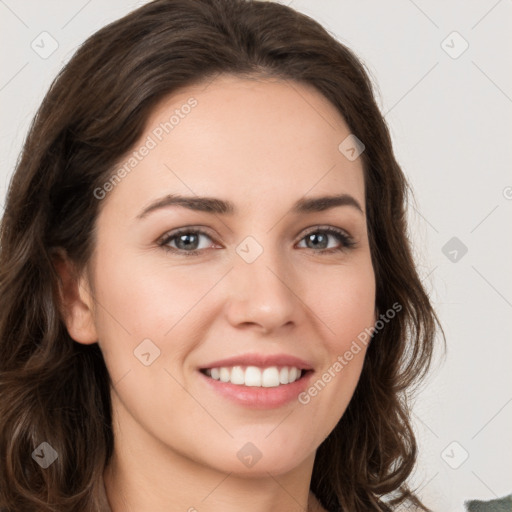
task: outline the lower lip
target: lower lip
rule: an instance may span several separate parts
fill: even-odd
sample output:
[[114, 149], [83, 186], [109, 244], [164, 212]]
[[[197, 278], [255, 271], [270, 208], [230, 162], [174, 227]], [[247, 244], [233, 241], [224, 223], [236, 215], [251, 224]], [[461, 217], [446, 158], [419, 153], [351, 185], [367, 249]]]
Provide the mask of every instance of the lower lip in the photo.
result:
[[277, 408], [297, 399], [298, 395], [306, 389], [313, 373], [309, 371], [299, 379], [289, 384], [281, 385], [274, 387], [263, 387], [236, 385], [228, 382], [224, 382], [211, 378], [199, 371], [199, 374], [214, 391], [240, 405], [255, 408], [264, 409]]

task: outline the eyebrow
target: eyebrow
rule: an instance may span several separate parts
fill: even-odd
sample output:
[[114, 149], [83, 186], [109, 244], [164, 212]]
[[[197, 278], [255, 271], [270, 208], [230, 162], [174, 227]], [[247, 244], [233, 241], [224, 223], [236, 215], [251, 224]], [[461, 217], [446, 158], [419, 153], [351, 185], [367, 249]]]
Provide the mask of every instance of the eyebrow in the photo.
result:
[[[186, 196], [175, 194], [171, 194], [154, 201], [147, 206], [137, 215], [136, 219], [141, 219], [147, 216], [154, 211], [172, 206], [180, 206], [191, 210], [223, 215], [234, 215], [238, 212], [235, 206], [231, 201], [210, 197], [190, 196]], [[355, 208], [364, 215], [363, 209], [358, 201], [352, 196], [348, 194], [339, 194], [341, 195], [324, 196], [309, 198], [302, 198], [295, 202], [291, 211], [297, 214], [301, 214], [325, 211], [336, 207], [349, 206]]]

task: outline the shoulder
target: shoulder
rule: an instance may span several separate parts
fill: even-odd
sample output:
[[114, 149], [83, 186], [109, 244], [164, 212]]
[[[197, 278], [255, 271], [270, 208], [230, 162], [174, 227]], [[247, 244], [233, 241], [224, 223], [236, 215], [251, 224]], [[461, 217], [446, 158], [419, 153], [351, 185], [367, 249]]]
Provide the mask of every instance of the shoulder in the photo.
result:
[[466, 511], [471, 512], [495, 512], [508, 511], [512, 510], [512, 493], [510, 495], [500, 498], [489, 501], [471, 500], [464, 503]]

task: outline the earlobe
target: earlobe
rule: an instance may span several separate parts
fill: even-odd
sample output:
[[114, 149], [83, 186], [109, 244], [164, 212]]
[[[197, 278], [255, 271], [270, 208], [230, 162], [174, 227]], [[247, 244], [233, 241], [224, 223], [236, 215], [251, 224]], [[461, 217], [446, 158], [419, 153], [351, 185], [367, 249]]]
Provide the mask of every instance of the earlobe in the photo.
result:
[[74, 264], [68, 257], [64, 249], [59, 248], [54, 251], [52, 257], [53, 264], [57, 273], [59, 292], [59, 308], [61, 316], [71, 338], [76, 341], [83, 344], [91, 344], [97, 342], [98, 338], [94, 321], [93, 297], [90, 292], [90, 288], [85, 275], [80, 275], [76, 272]]

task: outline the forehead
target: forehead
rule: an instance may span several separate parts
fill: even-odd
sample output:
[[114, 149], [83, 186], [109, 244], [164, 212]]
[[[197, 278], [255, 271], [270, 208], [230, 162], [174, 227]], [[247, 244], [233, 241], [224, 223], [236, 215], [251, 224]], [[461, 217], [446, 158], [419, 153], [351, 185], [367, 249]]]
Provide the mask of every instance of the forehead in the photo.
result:
[[361, 159], [349, 160], [339, 149], [340, 143], [350, 135], [350, 130], [336, 108], [312, 86], [287, 80], [242, 78], [229, 75], [222, 75], [212, 81], [185, 88], [164, 98], [154, 109], [148, 119], [143, 134], [134, 146], [132, 151], [119, 165], [125, 164], [134, 152], [142, 153], [122, 181], [111, 194], [113, 201], [121, 195], [130, 196], [128, 208], [133, 208], [166, 192], [175, 192], [210, 196], [242, 198], [244, 204], [263, 207], [266, 199], [272, 207], [279, 198], [293, 197], [293, 201], [308, 194], [339, 193], [352, 193], [364, 204], [364, 179]]

